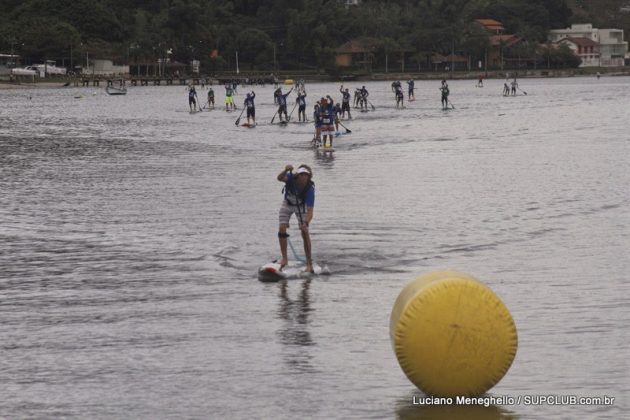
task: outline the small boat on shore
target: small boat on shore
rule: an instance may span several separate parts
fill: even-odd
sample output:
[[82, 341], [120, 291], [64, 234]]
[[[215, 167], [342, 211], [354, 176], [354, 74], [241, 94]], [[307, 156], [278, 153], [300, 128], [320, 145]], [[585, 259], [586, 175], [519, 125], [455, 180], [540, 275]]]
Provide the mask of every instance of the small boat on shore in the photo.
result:
[[126, 95], [127, 91], [125, 87], [117, 88], [118, 87], [108, 86], [106, 88], [107, 95]]

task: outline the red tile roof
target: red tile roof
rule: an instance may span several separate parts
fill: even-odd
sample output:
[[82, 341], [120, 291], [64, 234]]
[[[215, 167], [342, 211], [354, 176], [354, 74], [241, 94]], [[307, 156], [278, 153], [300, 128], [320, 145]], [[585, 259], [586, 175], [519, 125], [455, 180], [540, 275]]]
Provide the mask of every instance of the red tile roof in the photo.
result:
[[599, 44], [591, 39], [584, 37], [568, 37], [562, 39], [556, 42], [560, 43], [564, 41], [568, 41], [573, 43], [578, 46], [585, 47], [592, 47], [599, 46]]
[[367, 42], [360, 40], [352, 40], [345, 43], [338, 47], [335, 51], [338, 53], [360, 53], [371, 52], [375, 49], [372, 45]]
[[490, 42], [491, 46], [500, 46], [503, 42], [503, 46], [510, 47], [522, 40], [521, 38], [515, 35], [494, 35], [490, 37]]
[[504, 30], [502, 23], [493, 19], [476, 19], [476, 21], [482, 25], [487, 29], [494, 30]]

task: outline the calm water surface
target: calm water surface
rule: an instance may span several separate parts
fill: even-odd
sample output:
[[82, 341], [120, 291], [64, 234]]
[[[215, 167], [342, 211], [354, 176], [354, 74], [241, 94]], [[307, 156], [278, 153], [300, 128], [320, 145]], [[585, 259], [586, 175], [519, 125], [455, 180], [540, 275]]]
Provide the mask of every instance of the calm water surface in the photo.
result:
[[[475, 81], [450, 82], [453, 111], [440, 110], [438, 82], [418, 82], [417, 100], [396, 111], [389, 82], [366, 83], [377, 112], [358, 113], [346, 125], [353, 133], [336, 139], [334, 156], [320, 156], [310, 149], [311, 124], [269, 125], [274, 112], [271, 87], [256, 87], [259, 127], [250, 130], [233, 125], [238, 114], [218, 111], [188, 114], [186, 91], [181, 87], [131, 87], [126, 97], [109, 97], [99, 88], [13, 90], [0, 92], [0, 418], [462, 418], [623, 418], [630, 407], [628, 352], [630, 313], [630, 192], [629, 78], [521, 80], [526, 95], [501, 97], [503, 81], [487, 80], [485, 88], [475, 88]], [[430, 270], [447, 268], [468, 272], [487, 283], [510, 308], [519, 331], [519, 350], [511, 370], [490, 393], [511, 396], [543, 394], [616, 397], [613, 406], [565, 406], [417, 407], [411, 401], [420, 394], [401, 372], [389, 343], [388, 322], [394, 300], [407, 281]], [[287, 163], [312, 165], [318, 193], [312, 232], [315, 259], [328, 264], [332, 276], [264, 285], [255, 279], [256, 267], [278, 256], [276, 232], [282, 185], [274, 178]], [[339, 99], [338, 84], [307, 85], [309, 110], [315, 98], [328, 93]], [[301, 247], [298, 231], [291, 227], [295, 246]], [[241, 105], [246, 89], [240, 87], [236, 102]], [[216, 88], [218, 104], [223, 100], [223, 88]]]

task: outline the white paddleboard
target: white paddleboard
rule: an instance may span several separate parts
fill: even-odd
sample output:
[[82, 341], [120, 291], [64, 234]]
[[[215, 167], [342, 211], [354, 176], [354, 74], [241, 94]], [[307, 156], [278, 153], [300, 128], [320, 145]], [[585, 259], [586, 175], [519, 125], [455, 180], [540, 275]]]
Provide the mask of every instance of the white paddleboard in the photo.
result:
[[313, 273], [303, 272], [303, 266], [299, 267], [293, 266], [286, 266], [281, 270], [281, 265], [275, 262], [271, 262], [266, 264], [265, 264], [258, 269], [258, 279], [262, 282], [275, 282], [288, 279], [308, 278], [319, 275], [326, 275], [331, 274], [326, 265], [323, 269], [319, 264], [313, 264]]
[[281, 265], [275, 262], [271, 262], [263, 265], [258, 270], [258, 280], [265, 282], [274, 282], [282, 280], [287, 278], [287, 274], [281, 270]]

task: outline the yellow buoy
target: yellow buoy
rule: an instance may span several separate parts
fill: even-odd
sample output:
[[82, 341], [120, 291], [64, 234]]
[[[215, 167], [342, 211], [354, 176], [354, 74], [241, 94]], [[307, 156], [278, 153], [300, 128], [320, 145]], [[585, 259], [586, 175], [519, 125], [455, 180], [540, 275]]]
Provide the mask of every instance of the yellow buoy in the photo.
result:
[[294, 83], [293, 79], [286, 79], [284, 82], [285, 85], [293, 85]]
[[441, 397], [478, 396], [489, 390], [505, 375], [514, 359], [517, 349], [517, 331], [513, 320], [507, 308], [492, 290], [467, 274], [454, 271], [442, 271], [428, 273], [412, 281], [400, 293], [394, 305], [390, 320], [390, 337], [396, 356], [403, 371], [412, 383], [428, 395]]

